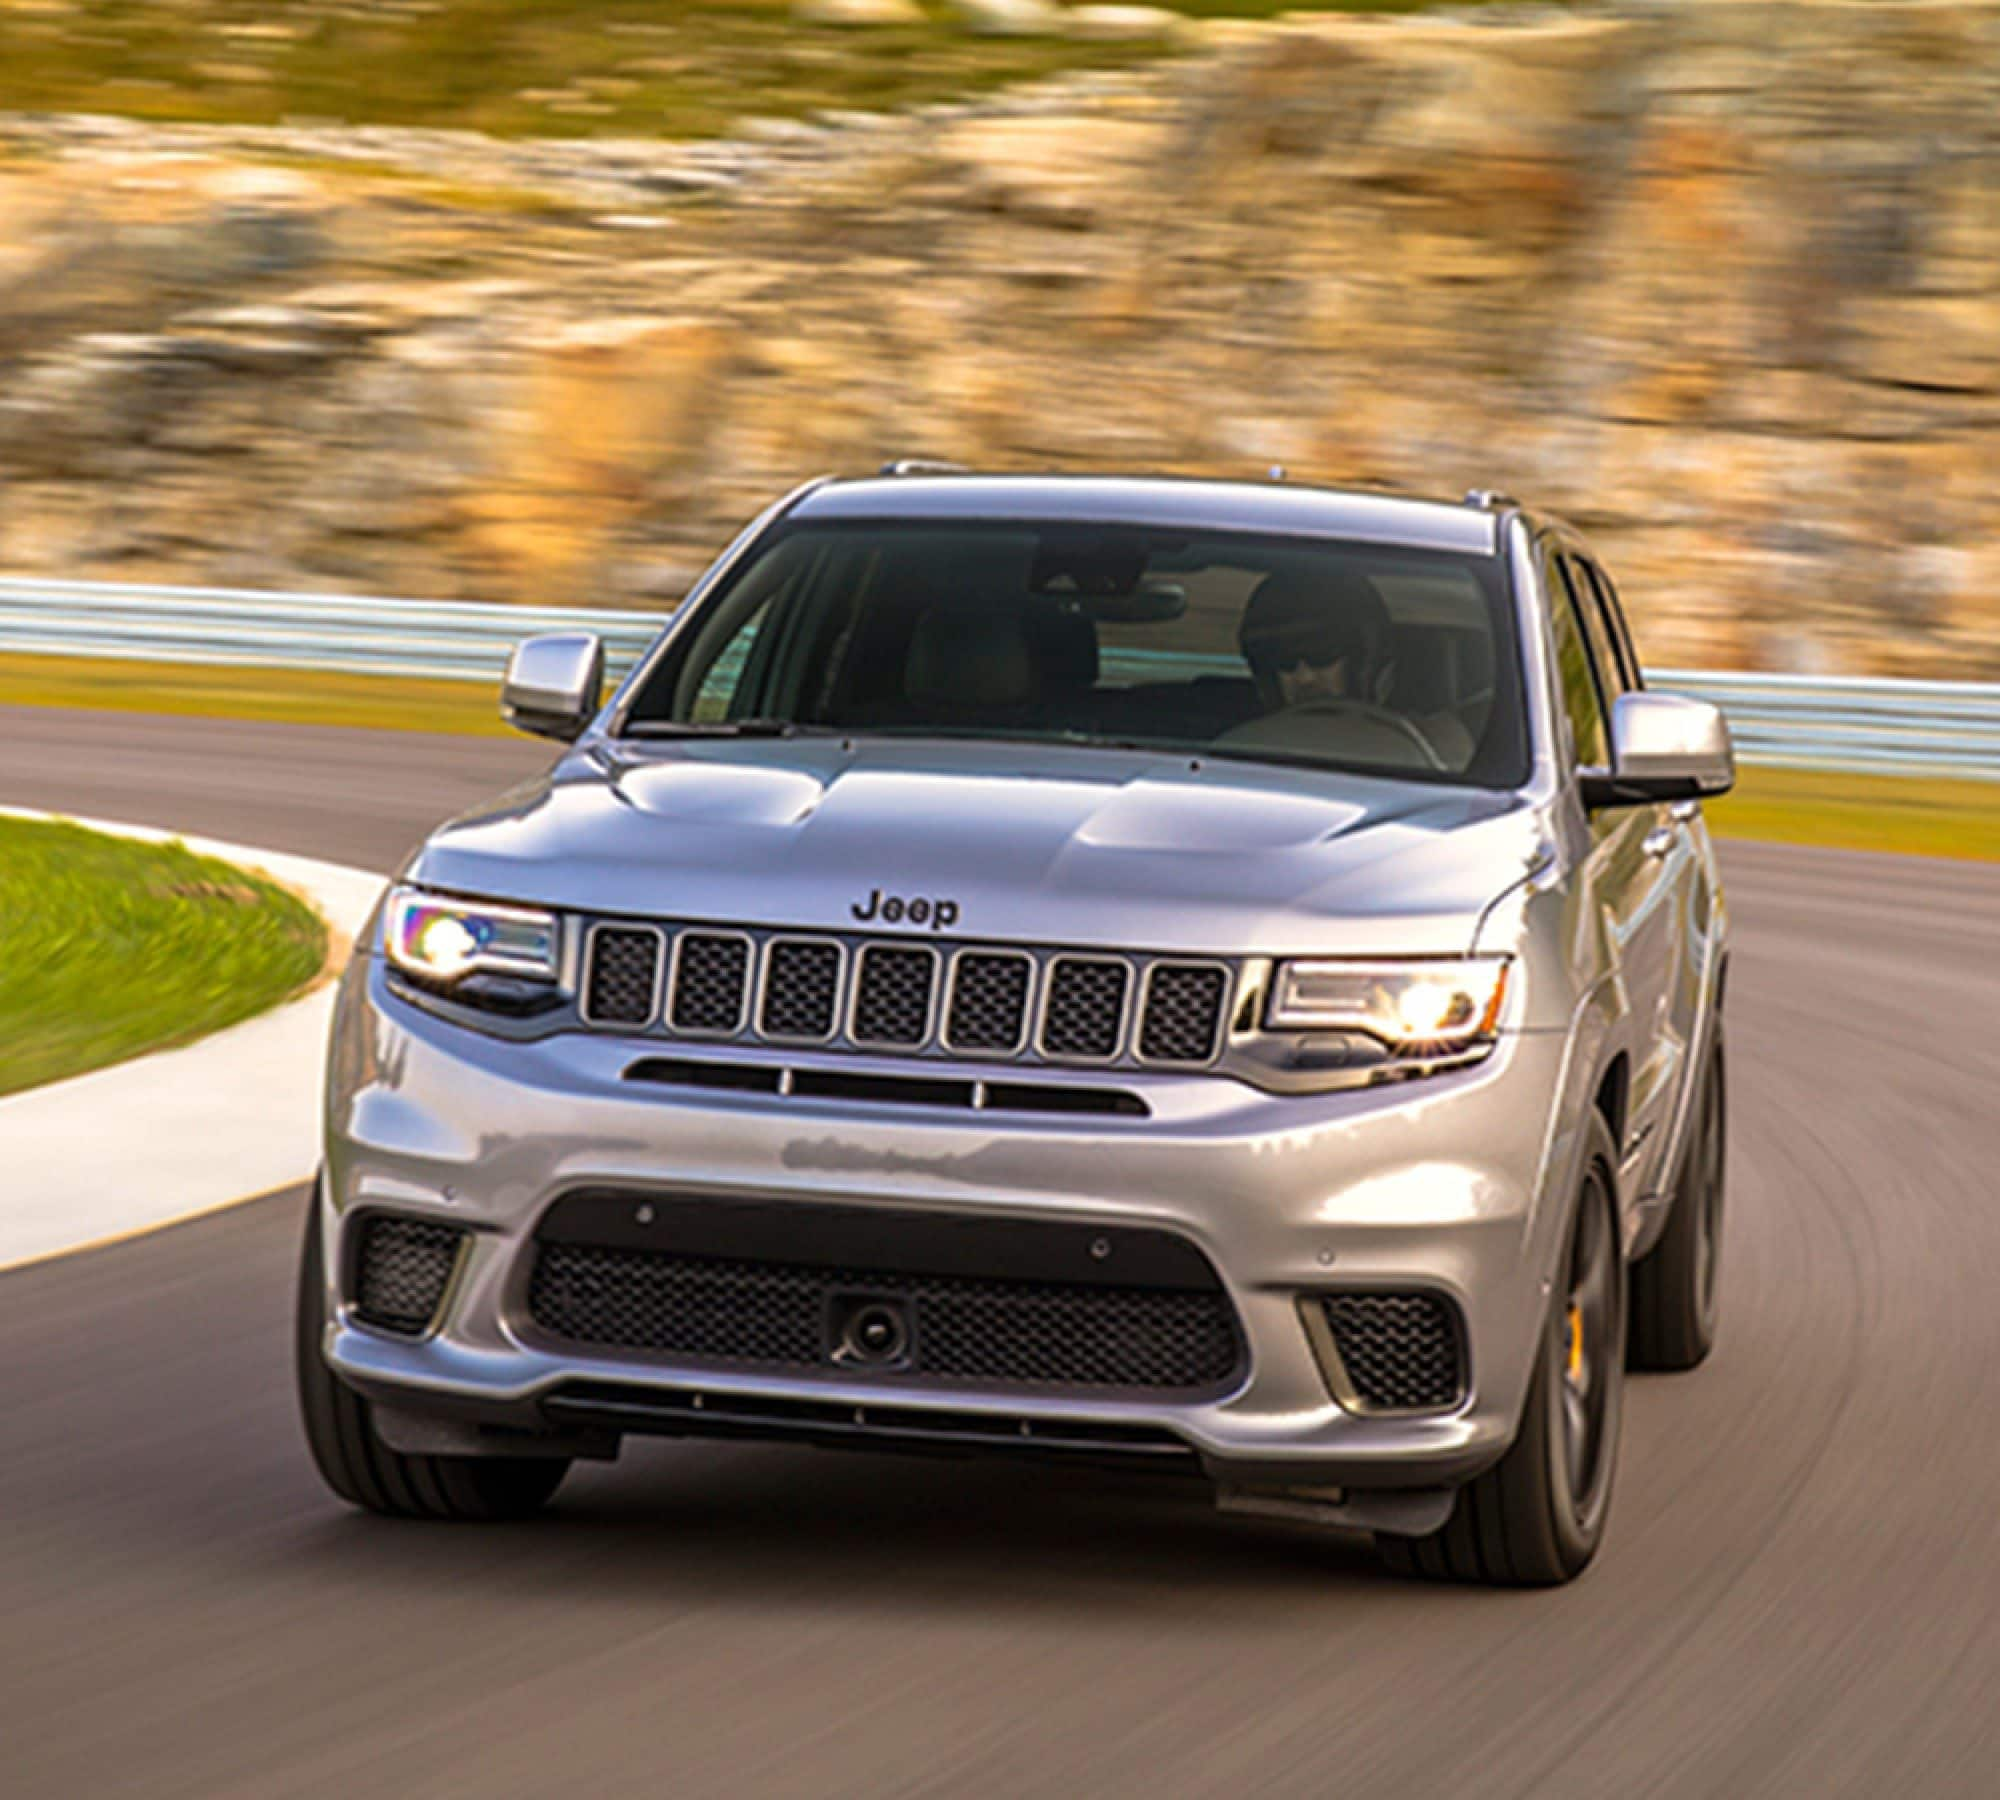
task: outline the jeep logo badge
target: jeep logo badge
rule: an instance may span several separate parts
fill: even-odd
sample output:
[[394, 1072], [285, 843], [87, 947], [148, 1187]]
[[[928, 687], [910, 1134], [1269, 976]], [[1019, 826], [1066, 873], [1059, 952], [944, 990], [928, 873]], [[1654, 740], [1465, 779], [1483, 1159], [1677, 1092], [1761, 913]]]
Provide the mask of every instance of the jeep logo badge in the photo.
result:
[[856, 920], [865, 923], [879, 919], [886, 924], [908, 923], [918, 926], [928, 925], [936, 931], [947, 930], [958, 922], [960, 909], [956, 900], [940, 897], [907, 897], [886, 894], [875, 888], [865, 902], [852, 904], [849, 911]]

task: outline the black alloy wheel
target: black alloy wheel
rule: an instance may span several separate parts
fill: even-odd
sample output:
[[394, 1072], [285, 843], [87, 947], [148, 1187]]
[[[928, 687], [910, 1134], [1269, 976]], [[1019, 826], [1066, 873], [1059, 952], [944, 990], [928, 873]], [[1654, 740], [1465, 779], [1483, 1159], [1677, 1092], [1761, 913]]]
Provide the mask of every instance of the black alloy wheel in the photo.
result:
[[1438, 1531], [1419, 1537], [1377, 1533], [1377, 1548], [1390, 1568], [1405, 1575], [1512, 1586], [1558, 1585], [1581, 1573], [1599, 1549], [1608, 1516], [1619, 1442], [1627, 1349], [1628, 1291], [1616, 1201], [1616, 1150], [1607, 1122], [1594, 1110], [1571, 1218], [1554, 1275], [1516, 1438], [1498, 1464], [1458, 1490], [1452, 1513]]
[[1558, 1401], [1566, 1496], [1580, 1529], [1591, 1529], [1600, 1516], [1608, 1496], [1613, 1447], [1609, 1438], [1617, 1423], [1613, 1394], [1625, 1361], [1622, 1290], [1624, 1283], [1615, 1216], [1605, 1172], [1593, 1164], [1587, 1172], [1571, 1243], [1567, 1287], [1562, 1299]]

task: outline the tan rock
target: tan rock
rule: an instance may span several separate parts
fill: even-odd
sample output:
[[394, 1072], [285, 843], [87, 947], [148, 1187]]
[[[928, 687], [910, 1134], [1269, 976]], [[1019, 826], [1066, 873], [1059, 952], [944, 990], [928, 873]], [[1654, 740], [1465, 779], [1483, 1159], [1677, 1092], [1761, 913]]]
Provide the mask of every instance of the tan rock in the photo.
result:
[[1130, 42], [1163, 39], [1175, 35], [1181, 24], [1180, 15], [1160, 6], [1105, 1], [1064, 7], [1061, 22], [1065, 35], [1084, 41], [1107, 42]]
[[793, 0], [792, 15], [801, 24], [829, 24], [833, 26], [920, 26], [924, 20], [924, 9], [913, 0]]
[[[1615, 569], [1653, 662], [1881, 668], [2000, 678], [2000, 178], [1993, 160], [1994, 0], [1851, 1], [1625, 12], [1216, 22], [1182, 58], [920, 114], [788, 123], [700, 145], [0, 117], [0, 564], [502, 597], [660, 602], [771, 496], [804, 475], [923, 451], [999, 466], [1261, 472], [1446, 493], [1477, 483], [1523, 490], [1589, 527]], [[604, 220], [672, 218], [669, 234], [606, 227]]]
[[965, 29], [976, 35], [997, 37], [1053, 36], [1064, 30], [1065, 17], [1062, 9], [1048, 0], [952, 0], [952, 12]]
[[1862, 379], [1918, 388], [1981, 393], [2000, 391], [2000, 292], [1964, 297], [1884, 296], [1849, 302], [1840, 312], [1846, 339], [1840, 357], [1843, 368]]

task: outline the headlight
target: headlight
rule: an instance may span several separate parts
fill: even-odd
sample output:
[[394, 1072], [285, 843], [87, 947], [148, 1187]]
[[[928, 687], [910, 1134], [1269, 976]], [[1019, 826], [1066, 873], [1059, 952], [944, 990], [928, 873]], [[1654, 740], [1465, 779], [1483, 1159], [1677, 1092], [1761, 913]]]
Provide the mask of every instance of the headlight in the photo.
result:
[[1291, 961], [1278, 966], [1266, 1023], [1275, 1030], [1333, 1030], [1365, 1033], [1404, 1055], [1419, 1057], [1450, 1055], [1492, 1038], [1499, 1019], [1510, 964], [1506, 957], [1365, 962], [1337, 960]]
[[385, 918], [385, 946], [390, 961], [404, 972], [432, 983], [450, 983], [477, 972], [554, 981], [559, 971], [560, 929], [554, 914], [398, 888], [390, 897]]

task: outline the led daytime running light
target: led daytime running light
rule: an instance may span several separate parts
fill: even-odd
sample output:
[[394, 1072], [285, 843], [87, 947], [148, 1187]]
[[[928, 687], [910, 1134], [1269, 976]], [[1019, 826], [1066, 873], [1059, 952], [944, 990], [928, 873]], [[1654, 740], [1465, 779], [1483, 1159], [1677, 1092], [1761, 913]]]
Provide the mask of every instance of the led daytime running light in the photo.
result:
[[433, 981], [454, 981], [477, 970], [549, 980], [557, 978], [560, 935], [556, 918], [550, 913], [398, 889], [391, 897], [385, 923], [385, 948], [390, 961], [405, 972]]
[[1341, 1030], [1367, 1034], [1410, 1056], [1448, 1054], [1490, 1039], [1497, 1029], [1506, 990], [1509, 961], [1504, 956], [1431, 961], [1371, 962], [1313, 959], [1280, 964], [1273, 989], [1267, 1024], [1279, 1030]]

